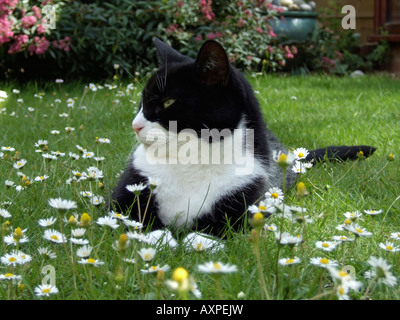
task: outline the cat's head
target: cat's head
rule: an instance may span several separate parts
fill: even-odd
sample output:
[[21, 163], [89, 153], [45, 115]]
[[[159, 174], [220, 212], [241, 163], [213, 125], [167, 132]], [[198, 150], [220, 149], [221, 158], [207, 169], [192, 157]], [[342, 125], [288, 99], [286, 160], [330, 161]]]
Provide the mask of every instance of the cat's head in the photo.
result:
[[243, 118], [244, 107], [246, 103], [238, 87], [237, 72], [230, 64], [225, 50], [218, 42], [211, 40], [205, 42], [200, 49], [195, 59], [186, 56], [181, 54], [160, 40], [156, 39], [154, 41], [160, 60], [160, 67], [149, 79], [142, 93], [142, 99], [139, 111], [132, 124], [140, 142], [146, 144], [146, 140], [155, 140], [149, 136], [149, 132], [156, 130], [164, 131], [168, 134], [171, 130], [170, 125], [172, 121], [176, 125], [173, 129], [178, 132], [189, 129], [195, 132], [200, 137], [202, 130], [232, 130], [237, 129]]

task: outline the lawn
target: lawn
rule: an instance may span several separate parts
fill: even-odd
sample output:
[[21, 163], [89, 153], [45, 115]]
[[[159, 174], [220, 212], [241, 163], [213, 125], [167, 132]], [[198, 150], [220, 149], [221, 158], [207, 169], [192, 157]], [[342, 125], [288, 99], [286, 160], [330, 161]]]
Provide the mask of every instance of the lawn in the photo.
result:
[[[398, 115], [400, 96], [400, 80], [377, 76], [335, 78], [324, 76], [290, 77], [255, 75], [249, 77], [260, 103], [267, 125], [287, 147], [312, 149], [332, 145], [348, 145], [363, 144], [378, 148], [372, 157], [344, 163], [321, 163], [298, 177], [306, 186], [309, 195], [299, 198], [294, 188], [285, 194], [284, 205], [303, 207], [302, 212], [291, 216], [276, 214], [265, 221], [270, 228], [254, 228], [247, 224], [244, 231], [216, 244], [215, 250], [197, 251], [186, 247], [180, 240], [174, 249], [167, 244], [157, 246], [125, 236], [139, 231], [132, 227], [126, 228], [119, 216], [115, 217], [116, 229], [99, 224], [107, 214], [104, 206], [136, 143], [131, 124], [139, 102], [144, 79], [132, 79], [128, 82], [110, 81], [106, 83], [48, 83], [42, 86], [32, 83], [28, 85], [4, 84], [0, 87], [8, 96], [0, 105], [1, 148], [0, 175], [0, 221], [3, 240], [0, 245], [0, 299], [279, 299], [399, 299], [398, 280], [399, 275], [400, 225], [399, 217], [400, 175], [399, 164], [400, 126]], [[273, 231], [274, 226], [302, 240], [299, 244], [278, 245]], [[343, 276], [337, 276], [326, 268], [327, 263], [336, 263], [336, 270], [343, 269], [352, 276], [352, 286], [341, 286]], [[51, 207], [49, 199], [60, 198], [76, 202], [77, 208], [64, 211]], [[202, 272], [199, 267], [209, 262], [220, 262], [209, 267], [222, 269], [226, 263], [233, 267], [224, 274]], [[191, 285], [187, 290], [173, 290], [182, 287], [186, 276], [185, 272], [183, 268], [188, 272]], [[145, 254], [140, 249], [154, 247], [156, 251]], [[346, 236], [348, 241], [338, 240], [331, 243], [335, 236]], [[37, 287], [42, 283], [53, 284], [49, 289]], [[54, 224], [48, 221], [39, 224], [39, 220], [55, 218]], [[85, 229], [82, 237], [73, 229]], [[385, 259], [373, 264], [372, 257]], [[54, 159], [44, 158], [43, 154], [53, 155]], [[365, 210], [382, 212], [375, 215]], [[351, 225], [360, 230], [351, 232]], [[198, 290], [192, 290], [195, 282]]]

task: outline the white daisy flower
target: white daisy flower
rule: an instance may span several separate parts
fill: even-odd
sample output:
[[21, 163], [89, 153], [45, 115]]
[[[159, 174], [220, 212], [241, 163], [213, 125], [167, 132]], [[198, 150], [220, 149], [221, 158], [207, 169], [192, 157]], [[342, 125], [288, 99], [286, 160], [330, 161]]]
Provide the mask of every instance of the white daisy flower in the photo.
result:
[[237, 266], [229, 264], [224, 264], [220, 262], [208, 262], [197, 266], [200, 272], [218, 274], [223, 274], [232, 273], [238, 271]]
[[67, 210], [76, 209], [77, 207], [77, 206], [76, 202], [59, 198], [51, 198], [49, 201], [49, 205], [54, 208], [58, 210]]
[[282, 165], [286, 167], [291, 165], [296, 158], [296, 156], [292, 153], [290, 152], [286, 154], [287, 153], [283, 153], [280, 151], [273, 150], [272, 152], [272, 156], [274, 163], [275, 161], [278, 165], [282, 166]]
[[101, 196], [95, 195], [90, 198], [91, 205], [92, 204], [96, 206], [103, 204], [105, 202], [103, 197]]
[[364, 210], [364, 214], [365, 213], [368, 215], [378, 215], [382, 213], [384, 211], [382, 210]]
[[351, 232], [357, 236], [368, 237], [372, 236], [372, 233], [368, 231], [364, 228], [361, 227], [357, 225], [355, 225], [345, 226], [346, 230], [347, 230]]
[[295, 161], [295, 162], [291, 169], [292, 169], [292, 171], [298, 174], [302, 174], [307, 172], [307, 169], [302, 162], [298, 161]]
[[304, 240], [300, 237], [302, 236], [294, 236], [290, 234], [287, 232], [276, 232], [275, 234], [275, 238], [277, 242], [281, 245], [285, 245], [294, 246], [299, 244]]
[[117, 212], [111, 211], [108, 213], [110, 217], [117, 219], [122, 220], [128, 219], [130, 217], [127, 215], [123, 215]]
[[40, 219], [38, 220], [38, 224], [43, 227], [48, 227], [52, 225], [56, 222], [57, 219], [54, 217], [50, 217], [52, 218], [44, 219]]
[[87, 159], [93, 158], [95, 156], [94, 152], [91, 152], [87, 151], [82, 154], [82, 158]]
[[51, 155], [52, 154], [58, 157], [64, 157], [65, 155], [65, 153], [61, 152], [58, 150], [56, 151], [51, 151]]
[[356, 211], [349, 212], [345, 212], [344, 215], [347, 219], [354, 220], [359, 218], [362, 217], [362, 213], [356, 210]]
[[89, 240], [80, 238], [70, 238], [70, 242], [77, 245], [88, 245], [90, 243]]
[[143, 273], [147, 274], [152, 273], [156, 273], [161, 270], [165, 272], [169, 271], [170, 269], [171, 268], [167, 265], [165, 265], [161, 267], [158, 265], [154, 266], [152, 266], [147, 269], [141, 269], [140, 271]]
[[391, 252], [395, 252], [400, 251], [400, 248], [396, 246], [391, 242], [387, 242], [385, 243], [381, 243], [380, 242], [379, 247], [387, 251]]
[[45, 154], [42, 154], [42, 157], [48, 160], [57, 160], [57, 157], [53, 155], [47, 153], [43, 153]]
[[12, 217], [8, 210], [1, 208], [0, 209], [0, 217], [4, 218], [5, 219], [11, 218]]
[[296, 264], [300, 263], [300, 258], [296, 257], [292, 257], [294, 258], [283, 258], [279, 259], [279, 264], [285, 266]]
[[317, 241], [315, 244], [316, 248], [321, 249], [328, 252], [335, 250], [339, 244], [339, 242], [327, 241]]
[[51, 130], [50, 133], [54, 135], [56, 135], [60, 134], [60, 131], [58, 130]]
[[84, 236], [86, 232], [86, 229], [84, 228], [75, 228], [77, 229], [72, 229], [71, 231], [71, 235], [74, 237], [79, 238]]
[[23, 167], [27, 162], [28, 161], [24, 159], [20, 159], [22, 160], [19, 160], [13, 164], [13, 166], [15, 169], [19, 169]]
[[70, 152], [68, 153], [70, 154], [68, 154], [70, 158], [74, 159], [75, 160], [79, 160], [80, 158], [80, 156], [74, 153]]
[[297, 160], [305, 159], [308, 155], [309, 153], [307, 149], [302, 147], [300, 148], [295, 149], [291, 152], [295, 155]]
[[45, 239], [55, 243], [62, 243], [66, 242], [66, 240], [65, 235], [53, 229], [46, 229], [44, 233], [44, 237]]
[[153, 260], [155, 256], [157, 251], [153, 248], [149, 247], [150, 248], [143, 248], [138, 251], [139, 256], [140, 255], [143, 260], [143, 261], [148, 262]]
[[135, 195], [139, 195], [141, 191], [145, 189], [147, 187], [141, 183], [140, 184], [128, 185], [126, 187], [127, 190], [134, 193]]
[[107, 226], [113, 229], [115, 229], [119, 227], [118, 221], [115, 219], [109, 216], [103, 216], [105, 217], [101, 217], [95, 222], [98, 224], [102, 226]]
[[207, 235], [198, 233], [190, 233], [183, 239], [183, 243], [187, 250], [193, 250], [198, 252], [209, 251], [213, 253], [214, 253], [225, 248], [224, 244], [223, 244], [218, 240]]
[[15, 281], [20, 280], [23, 278], [19, 275], [15, 275], [11, 273], [8, 273], [4, 274], [0, 274], [0, 280], [6, 280]]
[[95, 141], [97, 141], [102, 144], [109, 144], [111, 143], [110, 139], [104, 138], [99, 138]]
[[36, 287], [35, 286], [34, 292], [36, 296], [42, 296], [47, 297], [53, 294], [57, 294], [59, 292], [56, 286], [51, 285], [47, 284], [42, 284]]
[[135, 229], [133, 230], [138, 230], [143, 228], [143, 224], [139, 222], [133, 220], [123, 219], [122, 218], [123, 223], [128, 227]]
[[278, 231], [278, 229], [276, 225], [274, 224], [265, 224], [264, 229], [269, 231], [276, 232]]
[[345, 241], [349, 242], [354, 241], [356, 240], [353, 238], [348, 238], [347, 236], [341, 235], [339, 236], [334, 236], [331, 238], [335, 241], [345, 242]]
[[2, 146], [1, 149], [2, 151], [6, 151], [11, 152], [15, 151], [15, 148], [10, 146], [4, 147], [6, 146]]
[[55, 253], [47, 248], [43, 247], [39, 247], [38, 250], [39, 254], [50, 259], [55, 259], [57, 257]]
[[80, 191], [80, 195], [82, 195], [84, 197], [89, 197], [87, 198], [93, 197], [93, 193], [89, 191]]
[[77, 262], [84, 265], [92, 265], [96, 267], [102, 265], [106, 264], [103, 261], [91, 258], [86, 258], [88, 259], [81, 259], [81, 260]]
[[310, 259], [310, 263], [312, 264], [323, 268], [327, 268], [328, 266], [333, 267], [331, 266], [335, 267], [338, 266], [338, 262], [333, 260], [330, 260], [326, 258], [320, 257], [314, 257]]
[[274, 187], [269, 189], [268, 190], [265, 194], [265, 197], [267, 201], [272, 201], [273, 204], [278, 204], [282, 203], [284, 199], [284, 195], [282, 190], [280, 188]]
[[41, 176], [38, 176], [34, 178], [35, 181], [40, 182], [41, 182], [49, 178], [49, 176], [45, 175]]
[[83, 245], [77, 250], [76, 255], [81, 258], [85, 258], [90, 256], [91, 253], [93, 248], [89, 245]]
[[367, 262], [371, 265], [373, 269], [365, 273], [365, 278], [370, 279], [377, 278], [378, 282], [380, 282], [388, 286], [392, 287], [396, 285], [397, 283], [397, 278], [392, 274], [390, 270], [392, 266], [387, 263], [387, 261], [382, 258], [378, 258], [371, 256], [369, 260]]

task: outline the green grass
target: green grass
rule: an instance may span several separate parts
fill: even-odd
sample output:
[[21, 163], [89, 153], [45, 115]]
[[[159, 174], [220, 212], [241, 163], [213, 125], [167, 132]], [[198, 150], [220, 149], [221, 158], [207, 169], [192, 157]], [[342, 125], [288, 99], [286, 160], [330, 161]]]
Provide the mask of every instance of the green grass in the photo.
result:
[[[286, 205], [302, 205], [313, 222], [309, 224], [299, 224], [274, 216], [267, 221], [294, 235], [301, 235], [304, 240], [299, 247], [278, 246], [271, 231], [261, 231], [260, 239], [247, 225], [244, 234], [236, 234], [224, 242], [226, 248], [216, 253], [187, 252], [182, 247], [172, 250], [166, 247], [158, 249], [154, 260], [148, 265], [170, 265], [170, 271], [165, 272], [164, 279], [168, 280], [177, 267], [184, 267], [197, 283], [203, 299], [237, 299], [238, 293], [243, 291], [245, 299], [336, 299], [335, 288], [328, 271], [310, 263], [311, 257], [324, 257], [338, 261], [340, 267], [349, 266], [354, 269], [356, 277], [363, 285], [360, 291], [353, 290], [348, 293], [352, 299], [400, 299], [398, 285], [392, 287], [364, 278], [365, 272], [371, 269], [367, 262], [370, 256], [383, 257], [392, 267], [391, 271], [396, 278], [400, 276], [399, 253], [388, 252], [378, 247], [381, 242], [391, 241], [398, 247], [400, 243], [390, 238], [391, 233], [400, 232], [399, 219], [400, 172], [398, 158], [391, 162], [386, 159], [388, 154], [398, 155], [400, 127], [397, 117], [400, 98], [399, 80], [374, 76], [359, 78], [335, 78], [319, 76], [299, 77], [249, 77], [260, 102], [267, 125], [288, 148], [304, 147], [310, 150], [330, 145], [346, 145], [363, 144], [375, 146], [377, 150], [371, 158], [345, 163], [321, 163], [302, 176], [301, 180], [306, 184], [309, 196], [299, 199], [292, 189], [285, 196]], [[16, 228], [25, 229], [29, 242], [19, 244], [19, 249], [32, 257], [32, 262], [14, 267], [0, 264], [0, 275], [11, 273], [22, 276], [22, 280], [16, 283], [0, 279], [0, 299], [40, 299], [34, 293], [34, 288], [40, 284], [45, 276], [41, 272], [46, 264], [54, 267], [56, 283], [59, 292], [49, 299], [177, 299], [183, 297], [168, 288], [152, 274], [143, 274], [139, 271], [147, 266], [137, 254], [137, 248], [148, 246], [133, 241], [125, 255], [136, 258], [136, 264], [123, 263], [121, 254], [112, 248], [112, 244], [125, 230], [122, 226], [111, 233], [97, 225], [95, 221], [106, 214], [103, 207], [90, 204], [79, 192], [86, 189], [107, 199], [118, 179], [115, 175], [125, 168], [126, 161], [136, 143], [131, 124], [142, 87], [139, 82], [132, 81], [134, 87], [128, 95], [120, 96], [118, 92], [125, 91], [127, 83], [117, 85], [115, 89], [104, 88], [95, 92], [84, 90], [86, 83], [47, 84], [41, 88], [32, 83], [23, 87], [12, 84], [3, 84], [0, 88], [8, 93], [6, 101], [1, 103], [0, 127], [2, 131], [0, 146], [15, 147], [18, 157], [29, 162], [17, 171], [12, 166], [16, 152], [3, 151], [4, 157], [0, 162], [0, 205], [9, 211], [11, 218], [0, 218], [2, 237], [12, 234]], [[65, 215], [88, 213], [94, 221], [85, 234], [93, 246], [92, 257], [105, 262], [101, 267], [85, 266], [77, 263], [76, 245], [55, 244], [43, 238], [44, 228], [38, 225], [38, 219], [58, 217], [58, 213], [48, 205], [48, 199], [58, 197], [78, 202], [78, 208]], [[364, 215], [356, 222], [374, 234], [370, 237], [359, 237], [353, 242], [344, 242], [331, 252], [325, 252], [315, 247], [316, 241], [331, 240], [334, 235], [352, 235], [347, 231], [340, 231], [335, 228], [345, 221], [344, 212], [368, 209], [383, 209], [383, 214], [376, 216]], [[217, 291], [215, 279], [198, 271], [198, 265], [209, 261], [219, 261], [236, 265], [239, 271], [219, 277], [221, 292]], [[65, 181], [72, 176], [72, 170], [84, 171], [90, 166], [97, 166], [104, 172], [103, 187], [96, 182], [85, 181], [74, 185], [67, 185]], [[34, 144], [40, 139], [48, 140], [49, 151], [59, 151], [67, 154], [50, 163], [43, 159]], [[92, 159], [80, 159], [75, 161], [68, 157], [68, 152], [79, 153], [76, 144], [106, 159], [98, 164]], [[17, 172], [23, 172], [33, 184], [21, 192], [5, 186], [5, 180], [12, 180], [17, 186], [23, 181]], [[277, 266], [277, 257], [299, 256], [301, 263], [293, 266]], [[45, 260], [37, 251], [37, 247], [47, 247], [56, 253], [57, 259]], [[0, 257], [16, 248], [0, 242]], [[111, 144], [96, 144], [96, 137], [111, 139]], [[50, 178], [42, 182], [33, 182], [34, 178], [46, 174]], [[75, 99], [74, 108], [67, 108], [67, 98]], [[69, 239], [71, 227], [63, 224], [62, 228]], [[60, 218], [51, 228], [61, 230]], [[67, 125], [76, 129], [70, 133], [64, 132]], [[61, 131], [57, 136], [49, 133], [54, 129]], [[58, 115], [64, 112], [70, 114], [65, 119]], [[41, 99], [33, 96], [41, 92], [45, 93]], [[12, 93], [13, 89], [21, 90], [19, 94]], [[187, 298], [195, 299], [190, 292]], [[260, 273], [264, 283], [260, 285]]]

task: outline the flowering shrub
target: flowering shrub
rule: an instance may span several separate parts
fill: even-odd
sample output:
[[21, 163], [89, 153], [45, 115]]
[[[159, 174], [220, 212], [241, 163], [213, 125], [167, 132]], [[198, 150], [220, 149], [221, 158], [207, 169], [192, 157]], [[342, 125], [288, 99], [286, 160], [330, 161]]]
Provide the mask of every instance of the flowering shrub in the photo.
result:
[[[125, 1], [121, 0], [107, 1], [94, 0], [80, 1], [64, 0], [42, 1], [0, 0], [0, 70], [3, 74], [11, 65], [16, 69], [31, 69], [36, 67], [38, 72], [31, 72], [32, 75], [51, 73], [53, 78], [56, 71], [61, 78], [70, 75], [106, 78], [114, 73], [114, 64], [120, 64], [131, 73], [135, 71], [146, 72], [152, 71], [156, 62], [156, 55], [151, 39], [156, 36], [169, 43], [184, 54], [195, 56], [202, 43], [208, 39], [216, 39], [226, 48], [230, 59], [235, 66], [244, 70], [258, 71], [262, 70], [277, 70], [285, 66], [287, 59], [291, 59], [296, 53], [295, 46], [281, 46], [276, 41], [276, 36], [269, 22], [276, 17], [281, 9], [274, 7], [268, 0], [244, 0], [236, 2], [230, 2], [215, 0], [193, 0], [181, 1], [177, 0]], [[49, 15], [43, 11], [46, 5], [50, 6], [56, 16], [55, 29], [49, 27]], [[124, 72], [122, 67], [118, 72]]]

